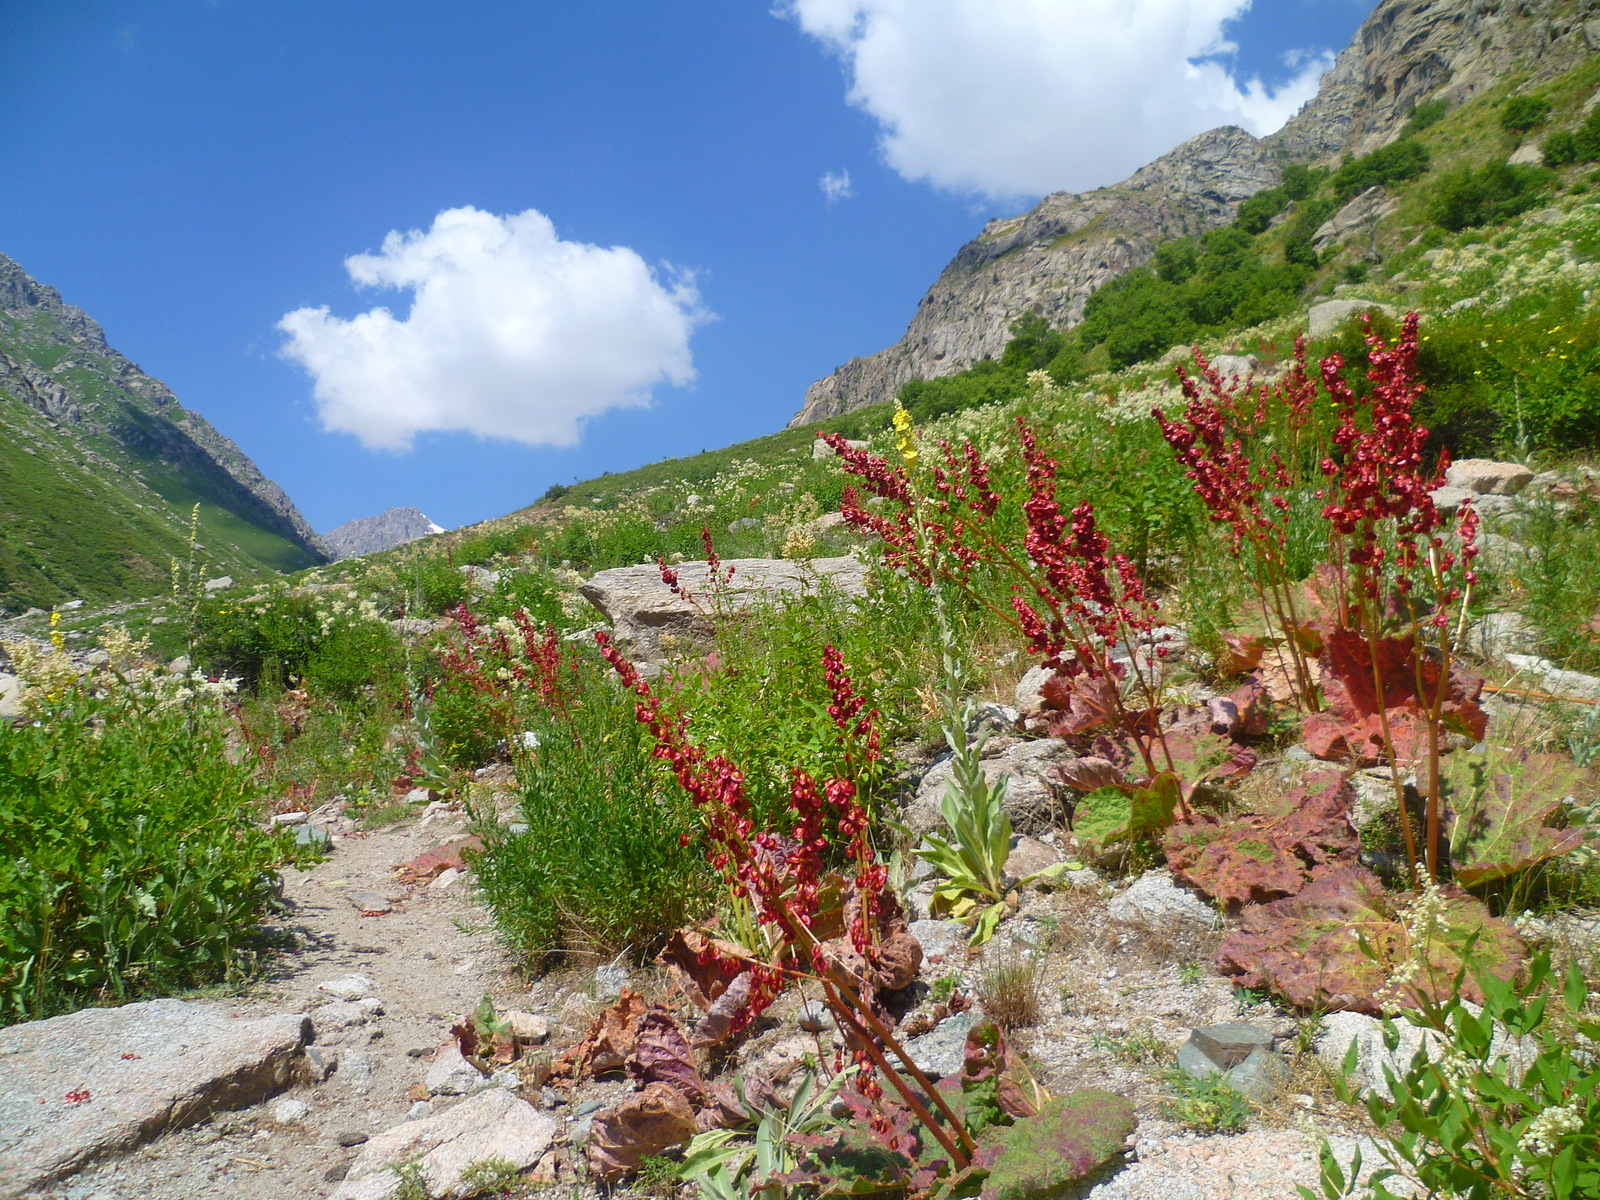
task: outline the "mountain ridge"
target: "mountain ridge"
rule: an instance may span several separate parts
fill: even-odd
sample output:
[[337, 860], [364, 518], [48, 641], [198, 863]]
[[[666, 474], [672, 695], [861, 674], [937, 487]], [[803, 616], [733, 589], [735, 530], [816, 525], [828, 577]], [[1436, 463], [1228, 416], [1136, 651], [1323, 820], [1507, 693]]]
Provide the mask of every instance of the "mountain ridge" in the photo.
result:
[[190, 509], [198, 503], [204, 552], [217, 567], [245, 572], [293, 569], [329, 560], [327, 551], [292, 501], [240, 448], [198, 413], [183, 407], [168, 386], [109, 345], [98, 322], [0, 253], [0, 419], [10, 434], [0, 464], [0, 602], [49, 603], [83, 591], [105, 598], [157, 589], [167, 577], [167, 558], [186, 552]]
[[1517, 69], [1537, 78], [1558, 74], [1600, 47], [1598, 0], [1526, 0], [1510, 10], [1491, 0], [1381, 0], [1324, 76], [1317, 94], [1281, 129], [1261, 140], [1234, 126], [1215, 129], [1189, 139], [1119, 183], [1085, 193], [1055, 192], [1018, 217], [994, 219], [958, 252], [926, 292], [900, 341], [876, 353], [852, 359], [808, 388], [801, 408], [787, 425], [792, 428], [893, 399], [907, 381], [953, 374], [1004, 350], [1012, 321], [1033, 310], [1060, 329], [1079, 323], [1087, 300], [1100, 285], [1148, 262], [1161, 242], [1227, 225], [1242, 200], [1277, 184], [1281, 165], [1330, 163], [1346, 153], [1363, 154], [1395, 138], [1420, 98], [1444, 98], [1456, 107]]

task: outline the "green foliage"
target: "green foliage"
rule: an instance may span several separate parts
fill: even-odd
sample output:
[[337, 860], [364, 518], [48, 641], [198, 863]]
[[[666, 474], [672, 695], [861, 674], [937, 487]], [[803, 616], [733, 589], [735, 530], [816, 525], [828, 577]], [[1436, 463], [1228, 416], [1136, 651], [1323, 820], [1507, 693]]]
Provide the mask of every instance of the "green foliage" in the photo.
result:
[[1206, 1134], [1243, 1132], [1247, 1125], [1251, 1110], [1249, 1101], [1228, 1083], [1220, 1072], [1208, 1073], [1199, 1077], [1190, 1076], [1180, 1069], [1175, 1069], [1166, 1076], [1172, 1095], [1163, 1105], [1163, 1114], [1169, 1119], [1197, 1132]]
[[1502, 106], [1499, 118], [1500, 127], [1508, 132], [1525, 133], [1542, 123], [1549, 115], [1552, 109], [1550, 102], [1540, 97], [1520, 95], [1508, 98]]
[[1236, 225], [1247, 233], [1253, 235], [1264, 233], [1274, 218], [1286, 209], [1293, 198], [1285, 185], [1259, 192], [1243, 201], [1237, 210], [1235, 220]]
[[[1379, 1144], [1387, 1165], [1362, 1181], [1359, 1157], [1346, 1176], [1325, 1141], [1323, 1145], [1320, 1197], [1330, 1200], [1361, 1194], [1396, 1200], [1386, 1181], [1397, 1177], [1421, 1186], [1429, 1194], [1484, 1200], [1501, 1196], [1542, 1196], [1571, 1200], [1600, 1194], [1600, 1074], [1590, 1050], [1600, 1028], [1590, 1013], [1588, 986], [1575, 964], [1560, 978], [1552, 972], [1547, 954], [1535, 959], [1522, 986], [1486, 978], [1481, 1011], [1456, 996], [1437, 1001], [1424, 996], [1404, 1014], [1409, 1023], [1432, 1034], [1401, 1072], [1385, 1066], [1389, 1099], [1372, 1090], [1363, 1099], [1346, 1079], [1334, 1081], [1341, 1100], [1364, 1109], [1385, 1140]], [[1384, 1022], [1384, 1043], [1391, 1053], [1399, 1046], [1399, 1032], [1393, 1020]], [[1343, 1063], [1347, 1075], [1357, 1063], [1354, 1043]], [[1318, 1192], [1300, 1187], [1303, 1200], [1319, 1200]]]
[[1411, 137], [1435, 125], [1447, 115], [1449, 110], [1449, 102], [1442, 98], [1420, 102], [1414, 107], [1410, 116], [1400, 135], [1402, 139]]
[[[1197, 242], [1182, 239], [1160, 246], [1150, 267], [1137, 269], [1101, 287], [1089, 298], [1079, 336], [1086, 347], [1104, 345], [1112, 366], [1121, 367], [1157, 356], [1170, 347], [1210, 331], [1257, 323], [1293, 309], [1309, 272], [1306, 263], [1288, 256], [1280, 263], [1269, 262], [1254, 248], [1252, 234], [1289, 202], [1282, 189], [1275, 189], [1260, 206], [1235, 225], [1210, 232]], [[1309, 231], [1303, 242], [1309, 248]]]
[[1548, 188], [1550, 181], [1547, 171], [1539, 167], [1513, 165], [1496, 159], [1476, 169], [1464, 166], [1440, 176], [1434, 183], [1428, 205], [1428, 215], [1433, 222], [1452, 232], [1507, 219], [1531, 208]]
[[1010, 400], [1025, 391], [1027, 376], [1034, 371], [1045, 371], [1060, 384], [1083, 378], [1084, 368], [1082, 353], [1075, 338], [1052, 328], [1039, 313], [1028, 313], [1011, 324], [1011, 336], [1000, 359], [981, 359], [965, 371], [931, 379], [914, 379], [903, 385], [896, 399], [918, 422], [925, 422], [947, 414]]
[[1415, 178], [1425, 173], [1431, 165], [1431, 157], [1427, 147], [1420, 141], [1410, 138], [1402, 138], [1361, 157], [1348, 157], [1331, 178], [1335, 199], [1341, 204], [1354, 196], [1375, 186], [1388, 186]]
[[654, 740], [634, 718], [634, 696], [610, 685], [597, 662], [585, 661], [564, 686], [571, 689], [562, 704], [526, 711], [526, 728], [538, 737], [538, 749], [518, 756], [517, 774], [521, 800], [517, 831], [487, 819], [478, 828], [486, 847], [475, 863], [482, 891], [509, 942], [536, 964], [563, 951], [614, 955], [626, 952], [647, 960], [673, 931], [700, 914], [706, 903], [710, 873], [697, 839], [698, 816], [667, 770], [653, 755]]
[[[942, 814], [950, 836], [928, 833], [916, 853], [945, 876], [934, 892], [934, 907], [958, 920], [977, 915], [970, 941], [976, 946], [990, 940], [1005, 909], [1004, 897], [1009, 889], [1004, 867], [1011, 851], [1012, 823], [1002, 806], [1007, 783], [1003, 778], [990, 785], [980, 762], [985, 735], [970, 741], [967, 731], [975, 724], [975, 706], [969, 701], [945, 725], [945, 738], [952, 752], [952, 780], [942, 800]], [[1065, 864], [1057, 863], [1020, 881], [1017, 886], [1043, 878], [1053, 878], [1065, 871]]]
[[263, 833], [255, 824], [259, 794], [249, 766], [230, 762], [224, 714], [198, 701], [181, 702], [169, 687], [149, 699], [121, 689], [111, 698], [92, 699], [76, 691], [62, 697], [44, 722], [16, 727], [0, 722], [0, 970], [0, 1021], [39, 1019], [62, 1009], [138, 997], [219, 980], [242, 965], [246, 940], [272, 900], [271, 869], [294, 857], [292, 835]]
[[1570, 130], [1561, 130], [1548, 135], [1541, 144], [1541, 156], [1545, 167], [1556, 168], [1580, 161], [1576, 135]]
[[195, 654], [209, 672], [237, 677], [252, 687], [260, 682], [281, 685], [296, 677], [312, 690], [346, 700], [358, 697], [375, 682], [392, 682], [400, 673], [398, 640], [370, 607], [364, 610], [351, 589], [334, 591], [290, 590], [278, 586], [244, 598], [232, 593], [207, 598], [199, 604], [195, 622]]

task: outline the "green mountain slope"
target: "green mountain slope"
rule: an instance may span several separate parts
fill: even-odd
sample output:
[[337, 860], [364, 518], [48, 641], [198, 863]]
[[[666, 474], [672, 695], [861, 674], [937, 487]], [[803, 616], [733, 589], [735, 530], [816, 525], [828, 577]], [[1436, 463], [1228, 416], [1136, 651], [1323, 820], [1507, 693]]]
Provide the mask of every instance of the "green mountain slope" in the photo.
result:
[[170, 389], [108, 346], [98, 325], [0, 254], [0, 608], [13, 609], [71, 599], [110, 600], [160, 591], [167, 586], [170, 558], [186, 555], [190, 512], [199, 504], [199, 535], [211, 570], [243, 578], [315, 565], [328, 556], [294, 504], [228, 439], [179, 404]]

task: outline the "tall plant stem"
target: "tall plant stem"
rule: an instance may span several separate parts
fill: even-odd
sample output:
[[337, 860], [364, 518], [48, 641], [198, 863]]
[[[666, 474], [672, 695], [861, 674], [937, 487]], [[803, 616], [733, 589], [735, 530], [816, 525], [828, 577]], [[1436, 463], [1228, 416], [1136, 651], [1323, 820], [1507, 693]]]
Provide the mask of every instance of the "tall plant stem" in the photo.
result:
[[[865, 1005], [860, 1004], [859, 997], [853, 990], [824, 978], [821, 982], [831, 1008], [849, 1024], [859, 1043], [877, 1067], [954, 1161], [957, 1171], [968, 1166], [975, 1151], [970, 1135], [930, 1080], [915, 1064], [903, 1046], [895, 1040]], [[889, 1063], [873, 1039], [876, 1035], [901, 1061], [907, 1070], [950, 1123], [955, 1138], [942, 1129], [916, 1094]]]
[[[1367, 644], [1375, 696], [1384, 746], [1388, 756], [1390, 773], [1408, 856], [1409, 872], [1413, 888], [1420, 890], [1421, 883], [1418, 871], [1418, 856], [1415, 836], [1404, 792], [1404, 780], [1388, 715], [1378, 644], [1379, 629], [1375, 614], [1363, 613], [1362, 633]], [[1361, 572], [1357, 581], [1365, 596], [1365, 573]], [[1435, 878], [1430, 865], [1430, 878]]]

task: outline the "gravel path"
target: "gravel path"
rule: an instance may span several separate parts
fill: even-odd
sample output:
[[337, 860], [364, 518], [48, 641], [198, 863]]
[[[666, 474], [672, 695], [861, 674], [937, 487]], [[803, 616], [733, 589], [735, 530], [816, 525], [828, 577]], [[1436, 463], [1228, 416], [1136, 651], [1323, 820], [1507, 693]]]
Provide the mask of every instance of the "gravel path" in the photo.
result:
[[[329, 1196], [366, 1139], [401, 1122], [425, 1093], [430, 1058], [456, 1016], [472, 1010], [487, 991], [502, 1011], [520, 1007], [547, 1017], [557, 1050], [575, 1040], [597, 1008], [590, 971], [543, 979], [530, 988], [518, 981], [466, 874], [445, 886], [401, 883], [393, 868], [464, 835], [465, 815], [439, 805], [408, 825], [366, 833], [329, 810], [313, 818], [334, 835], [329, 860], [283, 878], [288, 910], [275, 929], [293, 935], [298, 948], [278, 959], [262, 987], [217, 1007], [247, 1017], [273, 1012], [311, 1012], [318, 1031], [312, 1057], [335, 1069], [324, 1079], [312, 1078], [258, 1106], [225, 1114], [93, 1168], [30, 1200], [180, 1200], [208, 1196], [261, 1200]], [[1290, 1014], [1242, 999], [1206, 965], [1214, 952], [1215, 932], [1132, 932], [1109, 921], [1103, 895], [1066, 890], [1032, 900], [987, 951], [990, 960], [1047, 945], [1039, 980], [1041, 1023], [1014, 1036], [1054, 1093], [1091, 1085], [1128, 1096], [1141, 1121], [1124, 1165], [1079, 1195], [1079, 1200], [1296, 1200], [1295, 1184], [1315, 1186], [1319, 1139], [1328, 1134], [1346, 1163], [1359, 1131], [1308, 1060], [1301, 1058], [1278, 1095], [1254, 1113], [1248, 1133], [1202, 1137], [1175, 1121], [1164, 1076], [1173, 1052], [1193, 1026], [1245, 1020], [1273, 1031], [1282, 1051], [1292, 1051], [1302, 1025]], [[796, 999], [786, 997], [770, 1014], [773, 1020], [735, 1056], [743, 1064], [794, 1056]], [[604, 1080], [563, 1098], [553, 1112], [567, 1134], [602, 1102], [614, 1103], [625, 1086]], [[979, 991], [985, 967], [958, 950], [924, 966], [925, 982], [956, 974], [967, 991]], [[367, 1016], [356, 1002], [325, 1009], [335, 998], [324, 986], [359, 975]], [[635, 972], [633, 986], [659, 995], [659, 980]], [[594, 1196], [595, 1189], [571, 1182], [556, 1194]], [[1369, 1164], [1379, 1160], [1368, 1142], [1362, 1152]], [[527, 1097], [548, 1109], [552, 1095]], [[435, 1112], [455, 1101], [436, 1097]]]

